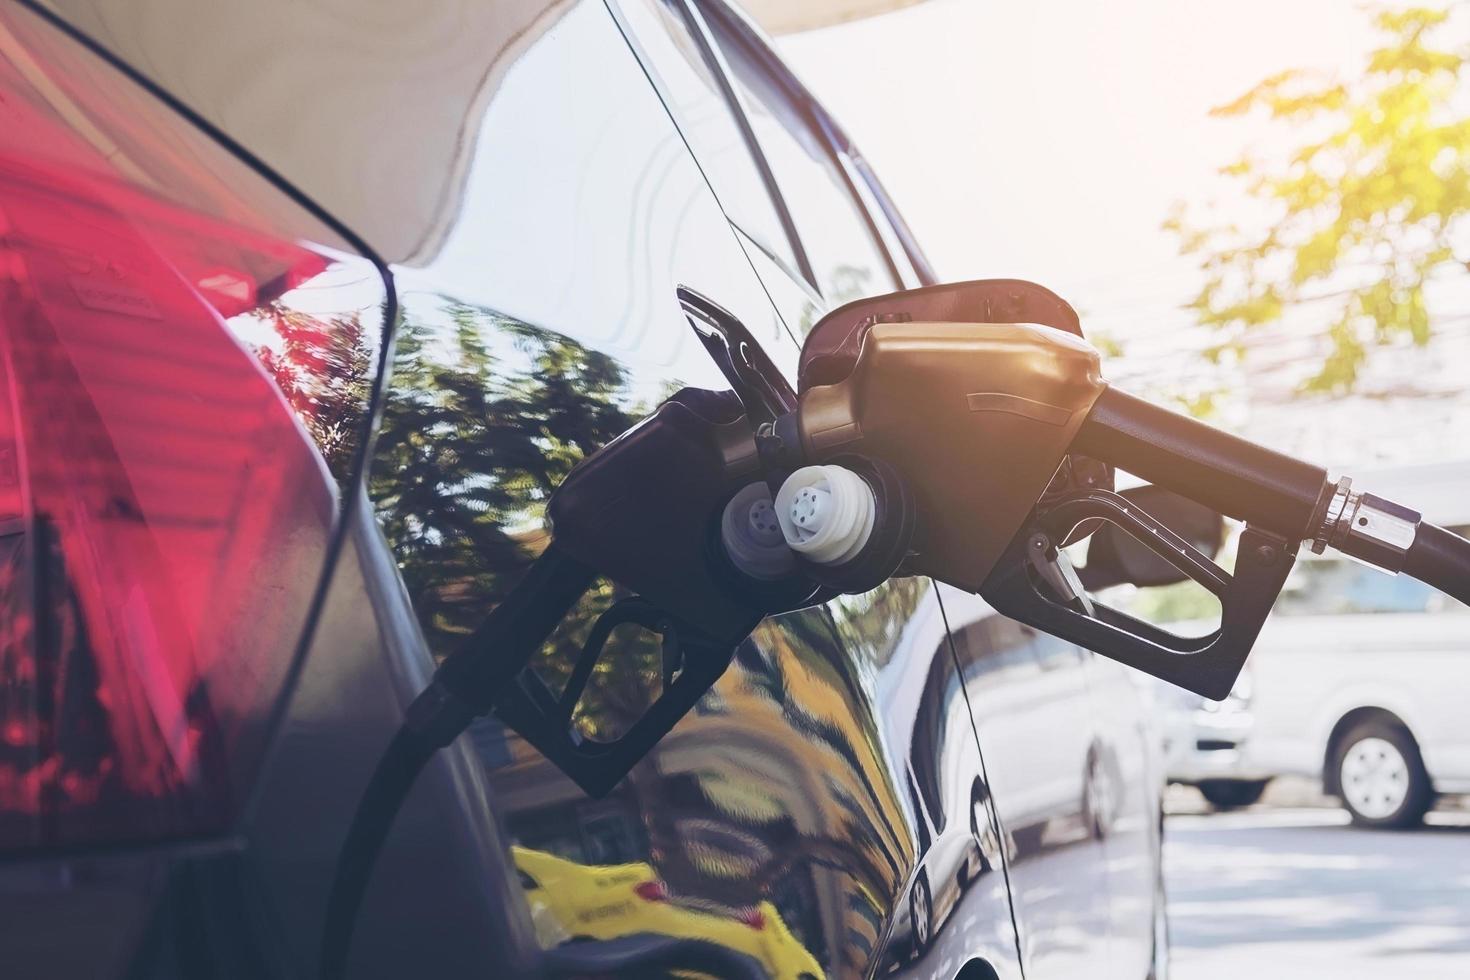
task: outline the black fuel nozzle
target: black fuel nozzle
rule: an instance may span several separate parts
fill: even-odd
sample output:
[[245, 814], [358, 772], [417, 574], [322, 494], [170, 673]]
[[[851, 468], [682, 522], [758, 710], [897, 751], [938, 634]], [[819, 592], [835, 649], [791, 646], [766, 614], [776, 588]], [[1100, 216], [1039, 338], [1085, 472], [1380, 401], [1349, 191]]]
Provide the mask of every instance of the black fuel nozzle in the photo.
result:
[[[410, 714], [410, 722], [444, 745], [475, 716], [492, 710], [591, 795], [605, 794], [686, 713], [726, 668], [738, 646], [765, 615], [800, 607], [829, 594], [798, 565], [781, 536], [758, 463], [755, 437], [734, 393], [685, 388], [667, 399], [655, 412], [576, 466], [547, 502], [551, 542], [487, 619], [439, 668], [434, 681]], [[616, 738], [594, 742], [579, 735], [571, 722], [576, 700], [619, 625], [659, 634], [664, 655], [666, 681], [648, 710]], [[601, 581], [617, 598], [591, 622], [565, 688], [555, 692], [528, 664], [561, 624], [573, 615], [591, 615], [582, 598]]]

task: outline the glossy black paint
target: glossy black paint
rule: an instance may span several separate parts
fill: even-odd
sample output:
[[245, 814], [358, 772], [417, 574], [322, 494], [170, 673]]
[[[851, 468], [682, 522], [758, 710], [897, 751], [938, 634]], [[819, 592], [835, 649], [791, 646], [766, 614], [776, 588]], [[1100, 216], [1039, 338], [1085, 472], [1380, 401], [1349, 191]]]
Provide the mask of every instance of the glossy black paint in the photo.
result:
[[[667, 116], [601, 6], [574, 7], [520, 68], [540, 80], [596, 64], [605, 96], [574, 92], [559, 106], [542, 85], [524, 88], [525, 103], [498, 107], [503, 124], [478, 161], [488, 177], [469, 176], [463, 259], [448, 256], [421, 270], [398, 269], [401, 284], [433, 277], [439, 297], [405, 287], [405, 316], [380, 445], [385, 463], [370, 485], [431, 645], [448, 642], [514, 581], [546, 532], [539, 510], [572, 465], [630, 426], [656, 404], [643, 395], [689, 385], [726, 390], [726, 379], [687, 321], [676, 290], [688, 285], [728, 309], [789, 373], [796, 350]], [[765, 954], [768, 969], [787, 961], [831, 975], [863, 974], [876, 960], [907, 880], [915, 873], [917, 833], [898, 767], [887, 750], [874, 682], [907, 612], [877, 597], [840, 610], [818, 608], [770, 618], [757, 628], [712, 690], [610, 795], [594, 802], [512, 732], [488, 720], [477, 733], [501, 820], [518, 846], [593, 866], [644, 864], [668, 886], [675, 906], [691, 908], [667, 927], [720, 934], [720, 922], [767, 901], [780, 918], [747, 938], [775, 948]], [[588, 738], [633, 723], [649, 704], [656, 650], [640, 636], [590, 682], [573, 721]], [[594, 131], [567, 127], [557, 138], [553, 156], [576, 175], [565, 183], [507, 180], [497, 169], [525, 167], [510, 120], [541, 130], [538, 120], [573, 112], [612, 119]], [[515, 314], [449, 301], [457, 288], [487, 296], [492, 285], [567, 273], [544, 266], [543, 256], [569, 253], [586, 284], [573, 280], [559, 294], [526, 295]], [[565, 623], [534, 668], [555, 690], [572, 668], [570, 652], [620, 587], [610, 581]], [[595, 940], [658, 925], [657, 908], [601, 926], [530, 898], [543, 943], [586, 933]], [[583, 212], [558, 224], [556, 200], [564, 186], [589, 185]], [[644, 311], [629, 321], [626, 288], [606, 288], [619, 279], [632, 284]], [[622, 345], [608, 325], [622, 323], [642, 334]], [[475, 507], [466, 507], [466, 485], [481, 488]], [[629, 240], [628, 221], [642, 221], [647, 231]], [[567, 292], [577, 297], [575, 316], [562, 309]], [[651, 469], [638, 478], [656, 481], [673, 475]], [[639, 185], [650, 170], [658, 173], [657, 185]]]

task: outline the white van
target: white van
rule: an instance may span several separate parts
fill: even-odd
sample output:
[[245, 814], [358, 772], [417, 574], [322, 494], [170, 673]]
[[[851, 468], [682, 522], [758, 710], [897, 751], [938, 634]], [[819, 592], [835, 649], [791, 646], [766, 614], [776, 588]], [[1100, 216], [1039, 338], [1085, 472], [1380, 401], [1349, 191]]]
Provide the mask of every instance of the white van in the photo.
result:
[[[1282, 774], [1321, 777], [1325, 791], [1339, 797], [1357, 824], [1384, 827], [1416, 825], [1438, 796], [1470, 792], [1470, 609], [1412, 579], [1390, 576], [1345, 558], [1319, 558], [1308, 553], [1299, 560], [1232, 696], [1221, 703], [1176, 698], [1167, 764], [1170, 781], [1195, 785], [1219, 808], [1248, 805], [1259, 799], [1270, 779]], [[1470, 523], [1470, 460], [1394, 469], [1364, 476], [1354, 485], [1419, 508], [1427, 520], [1465, 532]]]

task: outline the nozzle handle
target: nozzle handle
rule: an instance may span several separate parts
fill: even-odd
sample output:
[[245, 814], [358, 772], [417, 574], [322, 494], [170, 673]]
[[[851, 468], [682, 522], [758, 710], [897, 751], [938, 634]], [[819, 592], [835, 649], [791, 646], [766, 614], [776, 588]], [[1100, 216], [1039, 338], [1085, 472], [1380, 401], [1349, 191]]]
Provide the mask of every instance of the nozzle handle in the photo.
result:
[[[1227, 573], [1183, 539], [1128, 500], [1108, 491], [1081, 491], [1061, 497], [1022, 528], [980, 591], [998, 612], [1211, 699], [1222, 699], [1229, 693], [1294, 562], [1298, 544], [1249, 524], [1242, 534], [1240, 552], [1234, 574]], [[1058, 546], [1079, 524], [1098, 519], [1114, 522], [1218, 598], [1221, 608], [1220, 627], [1205, 636], [1185, 637], [1132, 616], [1078, 592], [1056, 589], [1055, 577], [1036, 573], [1049, 564], [1065, 569], [1069, 560]]]

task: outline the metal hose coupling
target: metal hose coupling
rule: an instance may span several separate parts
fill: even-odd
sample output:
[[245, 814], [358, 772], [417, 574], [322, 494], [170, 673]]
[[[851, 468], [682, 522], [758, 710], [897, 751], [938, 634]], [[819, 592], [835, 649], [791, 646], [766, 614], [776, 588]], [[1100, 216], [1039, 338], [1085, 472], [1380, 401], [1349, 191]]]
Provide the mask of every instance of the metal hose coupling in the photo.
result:
[[1329, 546], [1384, 570], [1397, 573], [1403, 570], [1406, 555], [1414, 543], [1422, 516], [1417, 512], [1372, 494], [1352, 490], [1350, 477], [1342, 477], [1337, 482], [1317, 532], [1311, 543], [1311, 550], [1319, 555]]

